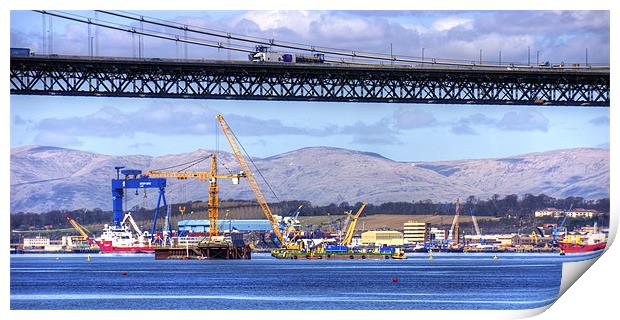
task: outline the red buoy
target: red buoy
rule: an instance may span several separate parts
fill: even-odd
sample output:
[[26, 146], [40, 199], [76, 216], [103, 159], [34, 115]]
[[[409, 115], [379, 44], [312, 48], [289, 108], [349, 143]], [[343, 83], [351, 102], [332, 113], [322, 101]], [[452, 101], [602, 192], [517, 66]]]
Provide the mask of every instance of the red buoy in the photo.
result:
[[394, 277], [393, 276], [392, 281], [393, 283], [397, 283], [398, 282], [398, 278]]
[[122, 272], [121, 274], [124, 276], [128, 275], [127, 274], [127, 272]]

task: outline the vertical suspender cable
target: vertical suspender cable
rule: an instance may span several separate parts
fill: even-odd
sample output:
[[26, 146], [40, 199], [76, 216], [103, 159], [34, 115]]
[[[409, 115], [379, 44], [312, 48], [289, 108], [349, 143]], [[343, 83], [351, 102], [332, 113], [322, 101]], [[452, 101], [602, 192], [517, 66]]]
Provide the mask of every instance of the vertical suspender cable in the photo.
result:
[[[188, 57], [188, 44], [187, 42], [184, 42], [184, 57], [187, 61]], [[185, 26], [186, 29], [184, 31], [184, 40], [187, 41], [188, 37], [187, 32], [187, 26]]]
[[[94, 33], [95, 43], [94, 54], [95, 56], [99, 56], [99, 41], [98, 26], [95, 26]], [[95, 11], [95, 20], [98, 20], [98, 11]]]
[[49, 54], [53, 54], [54, 49], [53, 46], [53, 17], [51, 16], [49, 16], [49, 43], [48, 41], [49, 49]]
[[41, 42], [42, 40], [41, 47], [41, 53], [46, 54], [47, 47], [46, 38], [47, 40], [46, 30], [47, 32], [46, 19], [46, 14], [44, 13], [42, 13], [42, 27]]

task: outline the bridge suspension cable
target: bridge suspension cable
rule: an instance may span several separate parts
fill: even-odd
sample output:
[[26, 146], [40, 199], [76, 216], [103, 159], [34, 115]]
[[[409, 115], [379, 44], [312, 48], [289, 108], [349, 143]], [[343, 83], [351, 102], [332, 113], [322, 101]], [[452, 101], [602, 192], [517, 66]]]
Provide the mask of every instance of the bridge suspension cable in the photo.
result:
[[[104, 13], [115, 15], [138, 21], [147, 23], [190, 32], [208, 35], [257, 44], [261, 44], [317, 53], [355, 58], [406, 63], [427, 64], [442, 66], [487, 68], [504, 68], [509, 67], [513, 69], [543, 69], [576, 70], [591, 69], [608, 70], [610, 66], [595, 66], [589, 65], [585, 67], [579, 65], [573, 66], [545, 67], [528, 65], [521, 65], [461, 63], [446, 61], [434, 60], [430, 61], [392, 56], [390, 57], [353, 51], [348, 52], [311, 46], [305, 47], [276, 41], [272, 39], [268, 41], [256, 40], [252, 38], [233, 35], [229, 33], [220, 34], [216, 32], [200, 30], [186, 26], [181, 27], [146, 19], [142, 16], [138, 18], [107, 11], [97, 11]], [[89, 18], [75, 14], [54, 12], [43, 10], [32, 10], [35, 12], [77, 22], [154, 38], [214, 48], [247, 53], [256, 53], [254, 48], [237, 44], [233, 45], [211, 40], [183, 37], [179, 35], [144, 29], [121, 24], [102, 20]], [[324, 59], [325, 62], [341, 64], [362, 65], [378, 65], [374, 63], [368, 63], [349, 61], [343, 59]]]
[[250, 53], [254, 52], [253, 48], [247, 47], [237, 47], [227, 46], [219, 42], [210, 40], [189, 38], [183, 39], [176, 35], [167, 34], [162, 32], [158, 32], [151, 30], [138, 30], [137, 28], [125, 25], [87, 18], [79, 15], [64, 13], [60, 13], [43, 10], [32, 10], [35, 12], [73, 21], [86, 24], [90, 24], [101, 27], [136, 34], [167, 40], [217, 48], [243, 52]]
[[[246, 47], [238, 45], [234, 46], [226, 45], [220, 42], [210, 40], [190, 38], [182, 38], [178, 35], [174, 35], [140, 28], [140, 30], [130, 26], [100, 20], [96, 20], [73, 14], [52, 12], [44, 10], [32, 10], [35, 12], [52, 16], [77, 22], [86, 24], [90, 24], [101, 27], [150, 37], [179, 42], [215, 48], [235, 51], [247, 53], [255, 53], [254, 47]], [[325, 59], [324, 62], [363, 65], [368, 65], [368, 63], [363, 63], [350, 61], [340, 60]]]
[[[456, 62], [459, 60], [445, 59], [437, 60], [436, 58], [426, 59], [420, 59], [402, 55], [396, 56], [358, 51], [330, 48], [299, 44], [271, 39], [264, 39], [240, 35], [219, 31], [185, 25], [174, 22], [135, 14], [122, 11], [124, 13], [102, 10], [95, 11], [118, 17], [151, 24], [163, 27], [175, 29], [205, 35], [250, 43], [257, 45], [263, 45], [322, 54], [383, 61], [423, 64], [453, 66], [470, 66], [494, 68], [511, 66], [517, 68], [532, 68], [532, 65], [515, 65], [514, 63], [496, 64], [482, 63], [470, 63]], [[340, 60], [334, 62], [347, 63], [351, 62]], [[567, 69], [577, 68], [579, 67], [561, 67]]]

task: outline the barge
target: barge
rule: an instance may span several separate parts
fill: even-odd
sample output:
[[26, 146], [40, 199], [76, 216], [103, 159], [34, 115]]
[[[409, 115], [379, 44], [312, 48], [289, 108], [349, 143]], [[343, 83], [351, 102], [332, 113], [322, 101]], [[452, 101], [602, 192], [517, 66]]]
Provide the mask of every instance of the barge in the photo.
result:
[[194, 260], [217, 259], [251, 259], [251, 254], [252, 250], [251, 246], [244, 243], [243, 238], [241, 234], [232, 234], [233, 236], [222, 237], [224, 236], [213, 237], [195, 244], [178, 245], [166, 247], [158, 247], [154, 249], [155, 257], [156, 260]]
[[388, 248], [389, 250], [320, 250], [294, 250], [282, 248], [280, 249], [274, 249], [271, 254], [274, 257], [278, 259], [288, 259], [297, 260], [301, 259], [308, 260], [373, 260], [396, 259], [406, 259], [403, 249]]

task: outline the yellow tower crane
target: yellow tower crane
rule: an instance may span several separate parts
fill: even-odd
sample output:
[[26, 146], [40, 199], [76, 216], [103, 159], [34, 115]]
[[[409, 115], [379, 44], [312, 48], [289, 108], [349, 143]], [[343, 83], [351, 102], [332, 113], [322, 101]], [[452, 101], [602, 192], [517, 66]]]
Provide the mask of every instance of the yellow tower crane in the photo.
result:
[[350, 212], [346, 212], [346, 214], [352, 218], [352, 220], [349, 225], [345, 236], [342, 241], [342, 245], [347, 245], [347, 246], [351, 243], [353, 235], [355, 231], [356, 224], [359, 217], [364, 209], [366, 205], [366, 203], [362, 203], [362, 205], [355, 215], [354, 215]]
[[269, 207], [254, 176], [251, 171], [249, 166], [240, 150], [233, 132], [222, 115], [217, 115], [216, 117], [238, 161], [241, 168], [245, 174], [248, 182], [253, 191], [260, 206], [271, 225], [274, 233], [281, 244], [286, 247], [292, 249], [297, 247], [290, 242], [286, 242], [280, 229], [279, 223]]
[[[165, 171], [149, 171], [144, 174], [144, 176], [166, 178], [175, 178], [180, 180], [193, 179], [197, 179], [202, 182], [209, 181], [209, 194], [208, 209], [210, 225], [209, 234], [211, 238], [219, 235], [219, 198], [218, 200], [219, 187], [217, 183], [217, 179], [231, 179], [234, 184], [238, 184], [240, 178], [246, 177], [243, 171], [236, 174], [220, 175], [217, 172], [217, 163], [215, 154], [211, 154], [211, 171], [179, 171], [175, 172]], [[182, 212], [185, 212], [185, 207], [183, 207]]]

